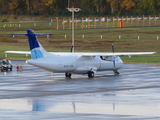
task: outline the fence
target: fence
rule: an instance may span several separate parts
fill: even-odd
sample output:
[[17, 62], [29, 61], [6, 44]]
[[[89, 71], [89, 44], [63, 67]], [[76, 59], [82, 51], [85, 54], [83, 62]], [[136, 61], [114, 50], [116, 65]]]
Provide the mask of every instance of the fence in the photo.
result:
[[[156, 16], [144, 16], [138, 17], [140, 16], [135, 17], [131, 16], [121, 17], [98, 17], [90, 18], [92, 17], [84, 18], [75, 18], [74, 23], [75, 21], [75, 29], [88, 29], [105, 28], [115, 28], [132, 27], [136, 27], [153, 26], [160, 26], [160, 17], [155, 15]], [[72, 19], [59, 18], [57, 17], [54, 19], [49, 20], [51, 21], [36, 21], [31, 23], [27, 23], [33, 26], [46, 26], [54, 28], [52, 29], [60, 30], [71, 29], [72, 27]], [[9, 24], [7, 23], [3, 25], [4, 28], [9, 27], [18, 27], [29, 26], [25, 23], [23, 24], [21, 23], [13, 23], [15, 24], [9, 23]]]
[[[150, 26], [160, 26], [160, 17], [156, 16], [147, 16], [138, 17], [140, 16], [135, 17], [129, 16], [131, 17], [110, 17], [88, 18], [81, 18], [79, 19], [75, 18], [75, 29], [83, 29], [100, 28], [114, 28], [133, 27]], [[56, 18], [57, 26], [56, 28], [57, 30], [62, 29], [71, 29], [72, 21], [71, 19], [68, 20]]]

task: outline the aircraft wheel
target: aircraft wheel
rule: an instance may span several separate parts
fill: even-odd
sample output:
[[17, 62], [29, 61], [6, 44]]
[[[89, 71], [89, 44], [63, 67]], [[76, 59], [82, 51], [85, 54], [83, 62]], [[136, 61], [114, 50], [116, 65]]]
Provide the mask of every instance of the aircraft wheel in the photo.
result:
[[93, 71], [89, 71], [88, 73], [88, 77], [91, 78], [95, 77], [94, 76], [94, 72]]
[[114, 72], [114, 75], [119, 75], [120, 74], [116, 69]]
[[65, 76], [70, 78], [71, 77], [71, 73], [65, 73]]

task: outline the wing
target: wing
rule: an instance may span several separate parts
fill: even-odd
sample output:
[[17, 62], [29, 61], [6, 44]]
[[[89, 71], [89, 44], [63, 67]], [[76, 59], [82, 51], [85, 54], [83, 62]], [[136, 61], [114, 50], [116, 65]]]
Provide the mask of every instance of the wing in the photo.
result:
[[[82, 56], [126, 56], [141, 55], [152, 54], [156, 54], [156, 52], [128, 52], [114, 53], [82, 53], [78, 52], [74, 53], [68, 52], [48, 52], [54, 54], [54, 55], [63, 56], [73, 55]], [[9, 53], [24, 54], [31, 54], [31, 52], [29, 51], [5, 51], [5, 53]]]
[[61, 52], [50, 52], [50, 53], [61, 56], [70, 55], [85, 56], [126, 56], [141, 55], [152, 54], [156, 54], [156, 52], [128, 52], [114, 53], [77, 53], [63, 52], [65, 53]]
[[[155, 54], [157, 52], [124, 52], [120, 53], [96, 53], [95, 56], [126, 56], [139, 55], [151, 54]], [[93, 55], [94, 57], [94, 54], [92, 54], [94, 53], [90, 54], [86, 55], [88, 54], [84, 55], [83, 56]]]

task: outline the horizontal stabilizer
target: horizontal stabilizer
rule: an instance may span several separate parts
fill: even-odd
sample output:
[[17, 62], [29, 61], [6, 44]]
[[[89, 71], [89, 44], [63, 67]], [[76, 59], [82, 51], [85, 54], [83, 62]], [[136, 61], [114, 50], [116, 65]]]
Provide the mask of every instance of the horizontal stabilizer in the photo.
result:
[[54, 34], [40, 34], [32, 33], [30, 34], [9, 34], [12, 35], [27, 35], [25, 36], [30, 35], [37, 35], [35, 36], [40, 35], [48, 35], [52, 36]]
[[28, 35], [26, 34], [9, 34], [12, 35]]
[[51, 54], [47, 52], [46, 51], [41, 45], [38, 40], [37, 36], [40, 35], [53, 35], [51, 34], [39, 34], [35, 33], [32, 29], [28, 29], [26, 34], [9, 34], [12, 35], [26, 35], [28, 37], [28, 41], [30, 49], [30, 53], [25, 51], [16, 51], [18, 52], [14, 51], [7, 51], [4, 53], [11, 53], [26, 54], [31, 54], [32, 59], [36, 59], [45, 57], [50, 56], [51, 56]]
[[29, 51], [5, 51], [5, 53], [10, 53], [23, 54], [31, 54], [31, 52]]

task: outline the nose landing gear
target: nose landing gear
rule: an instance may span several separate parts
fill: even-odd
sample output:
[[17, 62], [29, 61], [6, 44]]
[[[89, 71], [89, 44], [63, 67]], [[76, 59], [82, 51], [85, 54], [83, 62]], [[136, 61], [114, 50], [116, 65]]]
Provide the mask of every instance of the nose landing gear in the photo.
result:
[[120, 73], [116, 70], [112, 71], [114, 72], [114, 75], [119, 75]]

